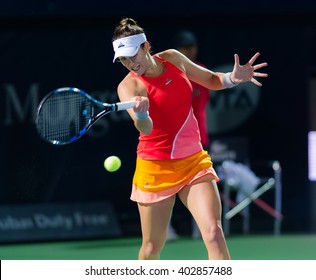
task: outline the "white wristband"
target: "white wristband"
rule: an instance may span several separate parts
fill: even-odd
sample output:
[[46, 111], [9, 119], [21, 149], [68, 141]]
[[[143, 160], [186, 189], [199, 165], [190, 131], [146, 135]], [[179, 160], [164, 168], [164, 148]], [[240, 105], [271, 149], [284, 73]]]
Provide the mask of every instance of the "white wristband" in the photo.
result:
[[224, 74], [223, 83], [225, 88], [231, 88], [238, 85], [238, 83], [236, 84], [232, 82], [230, 78], [231, 72], [228, 72]]
[[149, 116], [149, 115], [148, 111], [144, 111], [146, 112], [134, 112], [135, 118], [138, 120], [146, 120]]

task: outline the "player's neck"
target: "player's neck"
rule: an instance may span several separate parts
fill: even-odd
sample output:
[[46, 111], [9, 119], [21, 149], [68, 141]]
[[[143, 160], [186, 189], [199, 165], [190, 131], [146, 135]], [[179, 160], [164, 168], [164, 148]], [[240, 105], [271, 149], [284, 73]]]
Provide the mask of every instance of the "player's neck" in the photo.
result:
[[148, 69], [145, 73], [144, 72], [145, 76], [151, 77], [155, 77], [159, 76], [163, 74], [165, 70], [165, 65], [161, 62], [153, 58], [150, 65], [149, 64]]

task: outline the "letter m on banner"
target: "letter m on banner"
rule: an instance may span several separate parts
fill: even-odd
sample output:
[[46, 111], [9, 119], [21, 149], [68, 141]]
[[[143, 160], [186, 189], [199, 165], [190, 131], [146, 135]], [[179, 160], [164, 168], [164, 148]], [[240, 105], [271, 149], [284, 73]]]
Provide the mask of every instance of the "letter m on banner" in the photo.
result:
[[26, 95], [26, 98], [20, 98], [24, 95], [18, 94], [15, 88], [12, 84], [5, 84], [4, 86], [6, 99], [5, 106], [6, 106], [5, 111], [5, 118], [4, 125], [9, 126], [15, 122], [22, 123], [26, 122], [33, 123], [35, 119], [38, 102], [38, 90], [39, 86], [36, 82], [30, 86], [29, 90]]

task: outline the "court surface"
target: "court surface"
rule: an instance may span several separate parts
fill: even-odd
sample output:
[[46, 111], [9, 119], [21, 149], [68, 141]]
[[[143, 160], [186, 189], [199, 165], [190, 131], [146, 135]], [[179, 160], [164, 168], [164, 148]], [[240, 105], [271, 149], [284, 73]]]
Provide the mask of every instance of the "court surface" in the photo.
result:
[[[88, 240], [38, 243], [10, 244], [0, 245], [0, 259], [3, 260], [133, 260], [137, 259], [138, 250], [141, 243], [141, 238], [121, 238], [98, 240]], [[316, 260], [316, 234], [314, 235], [283, 235], [279, 236], [267, 235], [250, 235], [228, 236], [227, 243], [233, 260]], [[207, 259], [206, 251], [202, 240], [193, 240], [188, 237], [183, 237], [175, 241], [167, 242], [165, 247], [161, 255], [161, 259], [168, 260], [203, 260]]]

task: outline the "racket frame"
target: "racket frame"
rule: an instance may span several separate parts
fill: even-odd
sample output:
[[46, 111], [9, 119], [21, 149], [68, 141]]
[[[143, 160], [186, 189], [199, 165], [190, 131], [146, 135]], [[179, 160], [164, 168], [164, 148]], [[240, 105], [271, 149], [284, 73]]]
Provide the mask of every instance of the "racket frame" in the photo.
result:
[[[109, 113], [114, 112], [126, 110], [134, 107], [136, 101], [130, 101], [111, 103], [107, 103], [96, 99], [84, 91], [78, 88], [74, 87], [61, 87], [63, 88], [58, 88], [52, 91], [46, 95], [38, 105], [37, 113], [35, 122], [38, 132], [42, 139], [54, 145], [64, 145], [69, 144], [77, 140], [83, 136], [92, 126], [94, 124], [101, 118]], [[76, 135], [67, 141], [64, 141], [49, 139], [47, 137], [43, 136], [38, 127], [40, 113], [46, 101], [53, 96], [64, 92], [74, 92], [83, 96], [88, 99], [91, 103], [91, 112], [90, 117], [86, 126], [82, 129], [78, 135]], [[93, 105], [103, 109], [102, 111], [95, 115], [94, 116], [95, 111], [95, 107]]]

